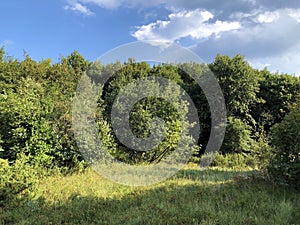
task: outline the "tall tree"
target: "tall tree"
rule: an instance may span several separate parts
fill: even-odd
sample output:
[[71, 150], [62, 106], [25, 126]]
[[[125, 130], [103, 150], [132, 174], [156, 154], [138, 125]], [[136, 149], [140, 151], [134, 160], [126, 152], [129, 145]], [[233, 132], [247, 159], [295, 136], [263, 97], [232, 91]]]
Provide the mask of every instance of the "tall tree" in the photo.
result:
[[250, 113], [251, 106], [255, 104], [260, 100], [257, 96], [257, 94], [259, 91], [259, 77], [257, 73], [241, 55], [237, 55], [231, 59], [229, 56], [225, 56], [217, 55], [214, 62], [211, 64], [209, 66], [212, 71], [217, 78], [222, 89], [225, 99], [228, 115], [236, 117], [247, 123], [255, 123]]
[[251, 113], [260, 126], [268, 133], [270, 129], [275, 123], [280, 123], [285, 116], [290, 110], [290, 106], [297, 101], [297, 97], [299, 96], [300, 92], [300, 78], [285, 74], [272, 73], [265, 69], [261, 71], [260, 70], [259, 74], [261, 78], [260, 83], [260, 92], [256, 95], [264, 101], [259, 102], [252, 107]]

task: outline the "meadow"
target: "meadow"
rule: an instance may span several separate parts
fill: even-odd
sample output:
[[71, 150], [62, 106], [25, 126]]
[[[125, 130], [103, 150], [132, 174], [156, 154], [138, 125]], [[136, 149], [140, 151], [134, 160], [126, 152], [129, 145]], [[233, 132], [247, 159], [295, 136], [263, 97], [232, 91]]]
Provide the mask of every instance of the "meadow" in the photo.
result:
[[93, 170], [89, 169], [84, 172], [66, 176], [58, 175], [47, 177], [39, 182], [38, 188], [31, 199], [24, 200], [23, 204], [16, 205], [8, 210], [2, 207], [0, 214], [0, 224], [18, 224], [22, 225], [47, 224], [151, 224], [218, 224], [222, 225], [247, 224], [252, 225], [257, 224], [261, 225], [278, 224], [282, 225], [300, 224], [300, 194], [291, 189], [273, 184], [261, 177], [257, 171], [250, 169], [234, 169], [216, 168], [200, 169], [196, 164], [190, 164], [169, 179], [156, 185], [141, 187], [134, 187], [117, 184], [103, 178]]

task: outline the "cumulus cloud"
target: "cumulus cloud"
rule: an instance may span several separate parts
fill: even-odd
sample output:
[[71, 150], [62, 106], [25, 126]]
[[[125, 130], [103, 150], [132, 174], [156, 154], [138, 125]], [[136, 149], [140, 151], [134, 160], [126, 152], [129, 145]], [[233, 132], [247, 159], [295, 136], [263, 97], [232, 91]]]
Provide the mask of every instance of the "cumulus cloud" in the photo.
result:
[[[272, 12], [254, 14], [251, 16], [247, 15], [244, 20], [240, 21], [241, 25], [240, 29], [234, 32], [227, 32], [219, 38], [211, 37], [208, 41], [196, 43], [192, 49], [202, 57], [208, 61], [212, 61], [217, 53], [231, 55], [240, 54], [245, 55], [247, 59], [251, 61], [256, 66], [260, 68], [267, 64], [271, 70], [277, 70], [281, 72], [290, 72], [300, 75], [300, 67], [298, 61], [300, 54], [300, 41], [299, 37], [300, 29], [300, 25], [297, 17], [295, 16], [299, 10], [283, 9]], [[253, 23], [248, 22], [253, 20]]]
[[66, 10], [70, 10], [75, 12], [76, 13], [77, 13], [88, 16], [94, 15], [94, 13], [86, 6], [78, 2], [74, 1], [68, 1], [68, 5], [64, 6], [65, 11]]
[[[291, 48], [296, 45], [300, 44], [300, 39], [296, 34], [300, 34], [300, 26], [296, 19], [289, 16], [292, 10], [279, 10], [273, 13], [274, 14], [278, 15], [277, 19], [271, 21], [269, 18], [267, 22], [262, 20], [258, 23], [250, 23], [241, 21], [241, 28], [235, 32], [228, 32], [217, 39], [213, 37], [204, 43], [198, 43], [198, 47], [208, 52], [210, 50], [213, 52], [219, 51], [231, 55], [238, 52], [252, 57], [261, 56], [267, 56], [281, 53]], [[260, 16], [255, 16], [254, 20]]]
[[208, 38], [213, 35], [219, 37], [220, 33], [227, 31], [235, 30], [241, 27], [238, 22], [226, 22], [218, 20], [214, 22], [209, 21], [214, 18], [213, 14], [209, 12], [204, 10], [197, 9], [193, 11], [183, 11], [172, 13], [168, 16], [168, 20], [164, 21], [160, 20], [137, 28], [138, 30], [131, 35], [140, 40], [147, 40], [170, 41], [172, 42], [180, 39], [185, 37], [189, 37], [193, 39], [203, 39]]
[[[149, 20], [135, 29], [131, 34], [134, 37], [138, 40], [146, 40], [175, 41], [190, 47], [206, 61], [212, 61], [217, 53], [233, 56], [239, 53], [246, 56], [254, 65], [259, 66], [269, 65], [274, 70], [282, 71], [283, 66], [279, 61], [285, 61], [284, 65], [289, 65], [295, 72], [299, 74], [299, 65], [293, 54], [299, 58], [299, 53], [295, 49], [300, 50], [300, 39], [298, 34], [300, 33], [300, 1], [266, 0], [234, 0], [230, 1], [210, 0], [194, 0], [190, 1], [182, 0], [79, 0], [72, 0], [88, 10], [87, 6], [96, 5], [100, 7], [110, 9], [120, 7], [135, 8], [144, 9], [143, 12], [147, 13], [147, 9], [151, 9], [152, 15]], [[167, 10], [168, 15], [167, 19], [159, 14], [153, 14], [153, 8], [162, 7]]]
[[279, 14], [276, 10], [275, 12], [266, 12], [262, 14], [259, 14], [256, 19], [258, 21], [256, 22], [263, 23], [271, 23], [279, 19]]

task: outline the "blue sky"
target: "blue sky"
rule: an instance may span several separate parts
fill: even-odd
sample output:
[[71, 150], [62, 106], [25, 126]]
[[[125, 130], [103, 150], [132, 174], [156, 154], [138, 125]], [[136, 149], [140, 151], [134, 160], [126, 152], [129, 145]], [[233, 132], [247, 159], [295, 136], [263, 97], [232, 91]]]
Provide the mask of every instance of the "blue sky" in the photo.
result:
[[154, 40], [175, 42], [189, 48], [199, 55], [205, 62], [211, 62], [217, 53], [233, 56], [239, 53], [245, 56], [248, 61], [256, 68], [262, 68], [267, 66], [270, 70], [300, 75], [300, 2], [293, 0], [233, 0], [229, 1], [213, 0], [195, 0], [191, 1], [181, 0], [62, 0], [28, 0], [24, 1], [14, 0], [2, 0], [0, 4], [0, 46], [4, 46], [7, 54], [22, 60], [24, 50], [35, 60], [50, 58], [55, 62], [62, 56], [66, 56], [76, 49], [89, 60], [94, 60], [111, 49], [123, 44], [139, 40]]

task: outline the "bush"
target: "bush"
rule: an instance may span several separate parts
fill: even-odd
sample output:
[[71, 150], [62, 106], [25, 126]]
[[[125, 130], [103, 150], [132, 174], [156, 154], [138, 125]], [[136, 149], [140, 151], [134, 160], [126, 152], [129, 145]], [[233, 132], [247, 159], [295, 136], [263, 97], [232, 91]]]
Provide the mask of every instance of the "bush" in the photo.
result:
[[251, 156], [253, 157], [255, 164], [259, 168], [261, 172], [266, 172], [266, 169], [269, 163], [272, 153], [272, 146], [271, 148], [269, 138], [268, 138], [263, 135], [261, 133], [259, 138], [254, 142], [253, 143], [251, 151]]
[[292, 186], [300, 189], [300, 105], [298, 105], [285, 117], [281, 123], [273, 126], [271, 130], [272, 139], [271, 141], [273, 148], [274, 157], [272, 158], [268, 167], [268, 170], [271, 176], [274, 180], [284, 184]]
[[221, 148], [221, 152], [224, 153], [240, 153], [244, 152], [248, 153], [250, 152], [252, 147], [253, 141], [251, 138], [251, 127], [242, 121], [241, 119], [232, 117], [228, 117], [225, 136], [224, 141]]
[[13, 205], [22, 199], [26, 199], [31, 196], [36, 188], [40, 175], [37, 169], [32, 166], [28, 164], [27, 157], [23, 155], [19, 155], [18, 158], [13, 165], [9, 165], [8, 160], [0, 159], [0, 175], [1, 173], [0, 182], [0, 206], [8, 206]]
[[206, 165], [209, 163], [213, 166], [221, 167], [226, 168], [245, 168], [249, 167], [262, 170], [260, 171], [265, 171], [270, 159], [271, 155], [271, 148], [269, 144], [268, 145], [267, 140], [260, 139], [255, 142], [253, 141], [251, 149], [251, 153], [227, 153], [209, 154], [205, 154], [201, 156], [201, 164]]
[[219, 154], [214, 160], [213, 165], [215, 166], [229, 168], [238, 168], [257, 167], [257, 160], [252, 155], [248, 155], [241, 153], [236, 153], [232, 154], [228, 154], [224, 155]]

